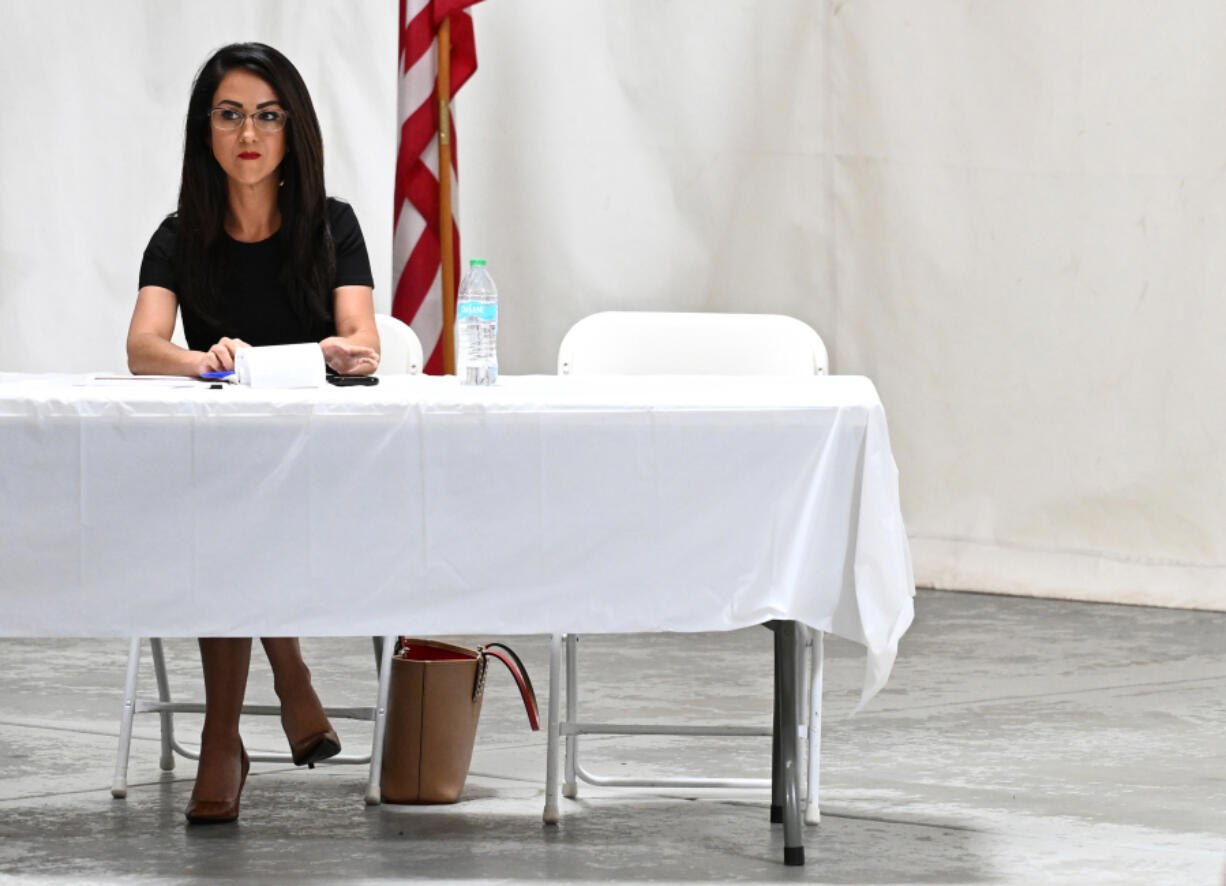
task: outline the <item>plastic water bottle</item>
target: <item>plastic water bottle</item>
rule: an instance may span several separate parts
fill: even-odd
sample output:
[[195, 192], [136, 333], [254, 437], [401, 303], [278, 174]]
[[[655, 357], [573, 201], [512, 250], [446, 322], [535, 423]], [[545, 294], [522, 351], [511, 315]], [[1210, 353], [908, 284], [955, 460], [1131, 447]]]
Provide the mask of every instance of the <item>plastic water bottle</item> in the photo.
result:
[[497, 349], [497, 323], [498, 307], [496, 286], [486, 267], [486, 260], [473, 259], [458, 288], [455, 327], [455, 355], [457, 376], [462, 384], [490, 385], [495, 383], [498, 373]]

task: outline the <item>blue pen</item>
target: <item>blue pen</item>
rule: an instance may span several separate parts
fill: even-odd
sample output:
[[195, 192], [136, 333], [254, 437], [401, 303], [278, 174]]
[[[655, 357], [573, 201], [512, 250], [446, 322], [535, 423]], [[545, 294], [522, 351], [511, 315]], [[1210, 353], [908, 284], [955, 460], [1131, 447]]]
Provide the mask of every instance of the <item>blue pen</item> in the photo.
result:
[[234, 375], [234, 371], [211, 372], [201, 373], [199, 377], [207, 379], [223, 379]]

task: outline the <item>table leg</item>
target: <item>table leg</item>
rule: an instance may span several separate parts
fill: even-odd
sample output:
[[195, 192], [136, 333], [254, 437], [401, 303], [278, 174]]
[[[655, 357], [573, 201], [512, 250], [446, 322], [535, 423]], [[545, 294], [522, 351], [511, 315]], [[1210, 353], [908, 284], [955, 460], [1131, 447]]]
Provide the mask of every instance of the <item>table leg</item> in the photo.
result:
[[784, 805], [782, 760], [780, 746], [780, 711], [781, 687], [780, 682], [781, 668], [777, 629], [780, 622], [771, 621], [768, 625], [773, 634], [774, 651], [773, 684], [773, 702], [772, 706], [773, 720], [772, 732], [771, 791], [770, 823], [774, 824], [783, 823], [783, 809]]
[[797, 676], [798, 662], [798, 624], [793, 621], [779, 621], [776, 626], [775, 635], [777, 694], [776, 698], [779, 714], [779, 739], [783, 789], [784, 865], [804, 865], [804, 853], [799, 795]]

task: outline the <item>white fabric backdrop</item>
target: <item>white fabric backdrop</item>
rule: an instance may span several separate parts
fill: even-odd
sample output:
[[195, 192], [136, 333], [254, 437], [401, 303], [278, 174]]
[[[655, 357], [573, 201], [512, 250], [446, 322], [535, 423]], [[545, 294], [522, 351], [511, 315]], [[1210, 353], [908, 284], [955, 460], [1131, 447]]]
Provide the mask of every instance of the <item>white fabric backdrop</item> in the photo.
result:
[[[1226, 609], [1226, 474], [1220, 468], [1226, 420], [1216, 392], [1226, 361], [1214, 339], [1226, 320], [1219, 294], [1226, 282], [1226, 121], [1226, 8], [1215, 0], [998, 0], [488, 0], [475, 8], [480, 69], [458, 102], [464, 255], [488, 257], [502, 293], [503, 372], [550, 371], [564, 329], [589, 311], [614, 308], [776, 311], [802, 317], [824, 335], [835, 371], [871, 375], [887, 408], [920, 585]], [[354, 202], [371, 248], [381, 307], [389, 298], [396, 2], [16, 2], [0, 0], [6, 52], [0, 59], [0, 370], [77, 370], [119, 366], [141, 248], [176, 196], [182, 117], [192, 73], [213, 47], [235, 39], [262, 39], [280, 47], [302, 68], [324, 121], [330, 191]]]

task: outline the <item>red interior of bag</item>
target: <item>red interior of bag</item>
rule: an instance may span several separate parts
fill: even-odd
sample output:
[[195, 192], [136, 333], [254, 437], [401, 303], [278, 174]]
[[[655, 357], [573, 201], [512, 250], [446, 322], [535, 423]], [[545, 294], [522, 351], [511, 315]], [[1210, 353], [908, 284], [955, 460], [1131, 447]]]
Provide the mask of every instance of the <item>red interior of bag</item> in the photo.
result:
[[470, 660], [474, 658], [473, 654], [459, 652], [449, 649], [423, 645], [409, 645], [403, 647], [401, 655], [405, 660], [418, 661], [463, 660]]

